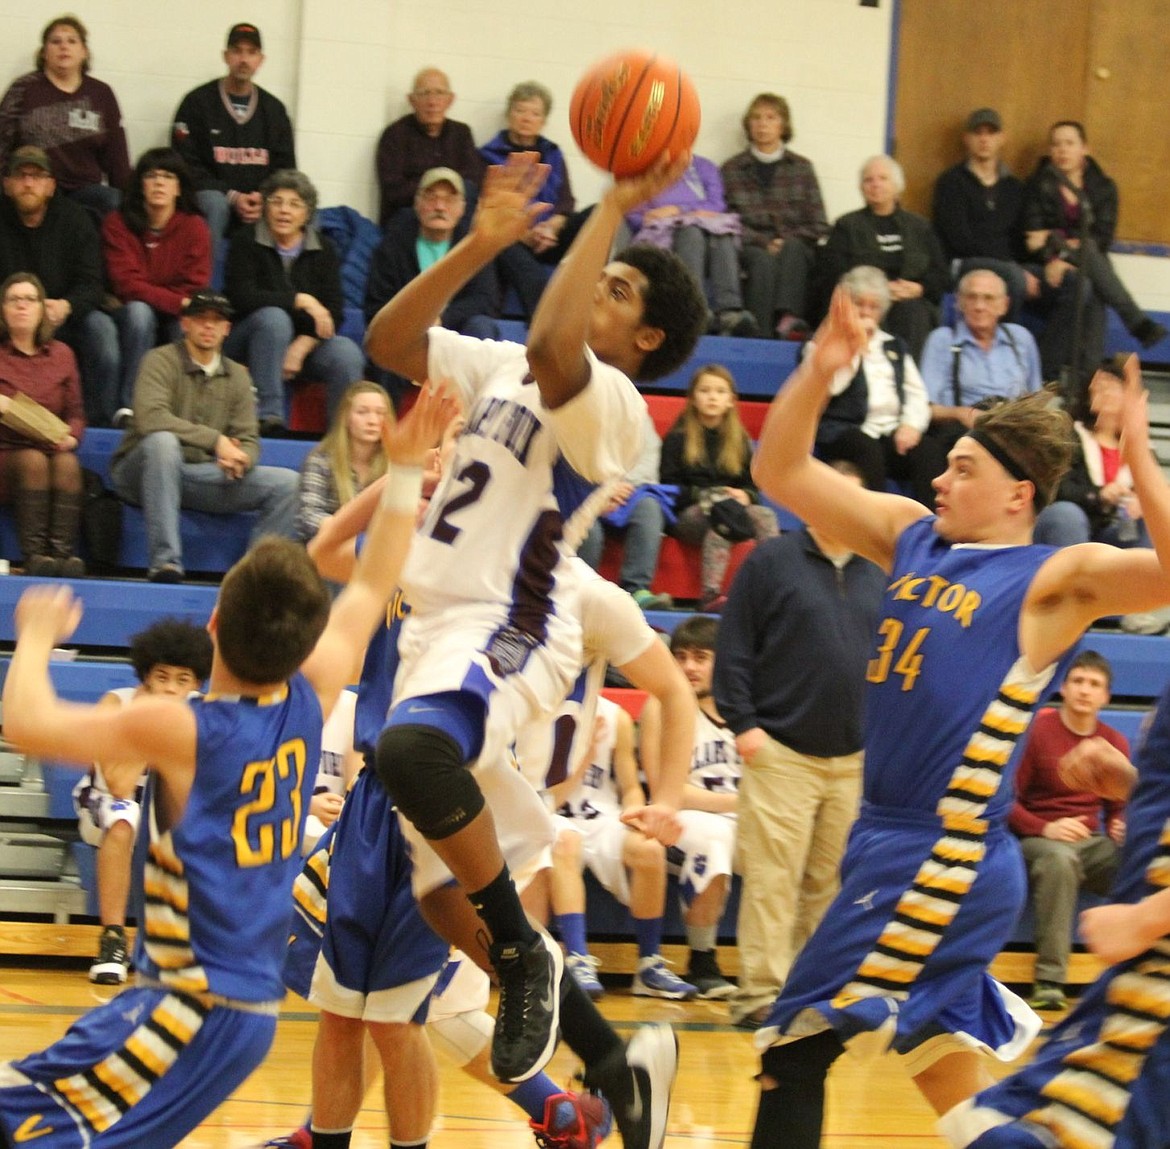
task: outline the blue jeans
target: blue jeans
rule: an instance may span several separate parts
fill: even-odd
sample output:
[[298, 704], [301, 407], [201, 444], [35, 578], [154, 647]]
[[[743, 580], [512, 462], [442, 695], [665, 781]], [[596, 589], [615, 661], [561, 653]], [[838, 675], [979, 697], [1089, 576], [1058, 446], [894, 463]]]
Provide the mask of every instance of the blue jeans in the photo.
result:
[[1123, 548], [1142, 547], [1152, 547], [1143, 519], [1129, 520], [1127, 524], [1134, 537], [1124, 538], [1119, 535], [1119, 523], [1115, 520], [1093, 531], [1087, 514], [1078, 504], [1067, 501], [1059, 500], [1042, 509], [1036, 520], [1033, 533], [1033, 542], [1062, 547], [1091, 541], [1104, 543]]
[[181, 329], [176, 318], [157, 312], [151, 305], [139, 300], [128, 302], [113, 312], [112, 318], [117, 330], [120, 347], [120, 384], [117, 407], [132, 407], [134, 387], [142, 360], [146, 353], [163, 341], [172, 341], [181, 337]]
[[230, 479], [216, 463], [185, 463], [182, 457], [182, 445], [172, 432], [157, 432], [147, 435], [130, 453], [118, 461], [110, 471], [114, 487], [120, 498], [142, 507], [146, 523], [151, 574], [166, 565], [182, 569], [181, 536], [181, 508], [217, 513], [260, 512], [250, 538], [253, 542], [268, 533], [295, 539], [295, 519], [298, 496], [298, 473], [288, 468], [257, 465], [239, 479]]
[[[283, 377], [283, 360], [295, 334], [292, 317], [279, 307], [262, 307], [234, 325], [224, 344], [223, 354], [248, 366], [257, 395], [257, 412], [259, 419], [285, 419], [285, 381]], [[343, 394], [349, 385], [363, 378], [364, 354], [353, 341], [343, 336], [335, 336], [318, 344], [307, 357], [302, 371], [293, 381], [319, 381], [325, 383], [328, 414], [331, 419]]]
[[212, 245], [212, 286], [222, 291], [227, 249], [226, 235], [231, 221], [232, 211], [226, 195], [222, 192], [212, 189], [196, 191], [197, 204], [209, 227]]
[[[633, 508], [624, 531], [625, 543], [619, 581], [622, 588], [631, 594], [640, 589], [649, 589], [655, 575], [664, 529], [664, 513], [661, 505], [656, 498], [642, 498]], [[597, 519], [578, 549], [578, 555], [596, 571], [600, 566], [605, 531], [613, 531]]]
[[113, 415], [119, 406], [120, 358], [118, 335], [113, 320], [105, 312], [95, 309], [79, 320], [72, 316], [56, 331], [55, 337], [66, 343], [74, 352], [78, 361], [87, 424], [91, 426], [109, 426]]

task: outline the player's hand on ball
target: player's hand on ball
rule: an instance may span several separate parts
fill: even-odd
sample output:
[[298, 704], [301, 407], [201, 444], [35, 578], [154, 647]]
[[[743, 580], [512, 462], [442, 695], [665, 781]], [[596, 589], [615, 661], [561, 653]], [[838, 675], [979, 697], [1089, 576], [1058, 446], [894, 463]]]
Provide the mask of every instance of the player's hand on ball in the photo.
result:
[[54, 587], [45, 585], [33, 587], [22, 594], [14, 613], [16, 632], [18, 640], [46, 642], [50, 646], [67, 639], [74, 633], [82, 617], [82, 602], [74, 597], [69, 587]]
[[691, 161], [692, 152], [688, 149], [674, 157], [664, 152], [649, 169], [640, 174], [617, 179], [608, 194], [624, 214], [678, 182], [686, 171]]
[[500, 250], [522, 241], [536, 224], [539, 217], [550, 205], [535, 200], [550, 171], [549, 165], [540, 163], [538, 153], [525, 152], [509, 154], [506, 164], [491, 166], [485, 176], [472, 227], [475, 237]]

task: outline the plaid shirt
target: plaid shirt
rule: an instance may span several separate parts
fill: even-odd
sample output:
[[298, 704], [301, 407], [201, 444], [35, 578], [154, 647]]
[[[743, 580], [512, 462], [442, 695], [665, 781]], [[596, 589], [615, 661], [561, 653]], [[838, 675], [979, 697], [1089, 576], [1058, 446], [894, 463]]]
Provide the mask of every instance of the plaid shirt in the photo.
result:
[[721, 170], [728, 210], [738, 213], [742, 224], [744, 245], [765, 246], [773, 238], [801, 238], [814, 245], [828, 233], [829, 228], [817, 179], [810, 161], [786, 149], [780, 160], [769, 166], [772, 170], [771, 184], [762, 184], [757, 170], [763, 166], [746, 150], [726, 161]]

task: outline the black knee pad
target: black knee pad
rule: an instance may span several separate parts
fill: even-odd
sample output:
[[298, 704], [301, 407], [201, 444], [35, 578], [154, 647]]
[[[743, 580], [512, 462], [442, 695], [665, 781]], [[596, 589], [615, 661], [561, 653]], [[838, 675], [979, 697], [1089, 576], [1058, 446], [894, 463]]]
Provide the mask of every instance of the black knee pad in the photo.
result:
[[404, 724], [389, 727], [382, 732], [375, 751], [374, 762], [378, 777], [401, 812], [426, 839], [440, 840], [450, 836], [472, 821], [485, 806], [483, 795], [463, 760], [461, 749], [455, 739], [442, 730], [419, 724]]
[[835, 1031], [827, 1030], [806, 1038], [768, 1047], [764, 1052], [761, 1059], [762, 1072], [780, 1083], [782, 1087], [788, 1084], [805, 1084], [823, 1082], [835, 1060], [845, 1051]]

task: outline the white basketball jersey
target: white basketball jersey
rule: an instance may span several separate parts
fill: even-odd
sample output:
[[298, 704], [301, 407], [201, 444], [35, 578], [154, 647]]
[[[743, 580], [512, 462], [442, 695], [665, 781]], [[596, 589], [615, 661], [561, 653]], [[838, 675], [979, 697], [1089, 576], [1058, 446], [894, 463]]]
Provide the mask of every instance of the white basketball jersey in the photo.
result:
[[688, 783], [715, 792], [736, 793], [742, 770], [742, 760], [735, 746], [735, 736], [725, 724], [717, 723], [700, 709], [696, 715], [694, 752]]
[[615, 817], [621, 813], [621, 798], [613, 768], [613, 752], [616, 739], [616, 715], [620, 707], [608, 699], [600, 696], [596, 701], [595, 722], [601, 725], [593, 756], [580, 784], [558, 812], [568, 817], [590, 819], [601, 815]]
[[353, 746], [354, 730], [354, 717], [357, 694], [350, 688], [341, 692], [331, 713], [322, 730], [320, 762], [313, 789], [314, 793], [328, 792], [343, 796], [345, 790], [344, 767], [345, 760]]

